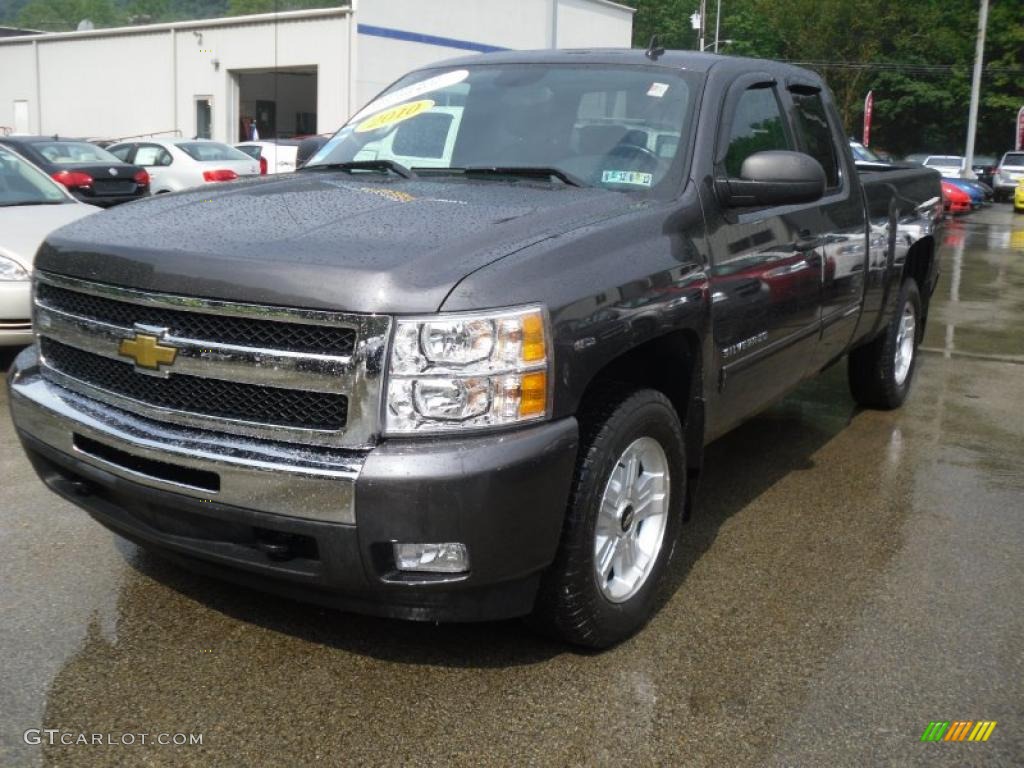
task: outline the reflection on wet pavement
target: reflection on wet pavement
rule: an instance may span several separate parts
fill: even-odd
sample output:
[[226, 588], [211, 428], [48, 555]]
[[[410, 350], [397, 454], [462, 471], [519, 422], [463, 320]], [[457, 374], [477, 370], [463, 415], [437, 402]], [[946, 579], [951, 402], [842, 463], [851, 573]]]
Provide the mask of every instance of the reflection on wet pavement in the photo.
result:
[[[1024, 754], [1024, 567], [1024, 408], [1024, 249], [1019, 241], [1024, 219], [999, 206], [954, 223], [942, 253], [943, 276], [933, 306], [915, 388], [904, 410], [890, 413], [858, 411], [847, 394], [844, 368], [837, 366], [761, 416], [709, 447], [698, 511], [684, 530], [660, 614], [639, 636], [606, 654], [578, 654], [535, 636], [519, 622], [462, 626], [428, 626], [346, 615], [285, 601], [193, 575], [110, 535], [78, 511], [43, 490], [18, 450], [7, 415], [0, 416], [0, 548], [4, 577], [0, 598], [3, 685], [0, 689], [0, 765], [510, 765], [669, 765], [724, 766], [1016, 765]], [[25, 746], [21, 734], [31, 727], [91, 733], [203, 733], [203, 746]], [[918, 740], [929, 720], [996, 719], [998, 726], [985, 744], [922, 744]]]
[[944, 269], [937, 291], [924, 344], [925, 349], [942, 352], [946, 357], [980, 355], [987, 358], [1024, 362], [1024, 245], [1024, 217], [1001, 207], [947, 222], [943, 237]]

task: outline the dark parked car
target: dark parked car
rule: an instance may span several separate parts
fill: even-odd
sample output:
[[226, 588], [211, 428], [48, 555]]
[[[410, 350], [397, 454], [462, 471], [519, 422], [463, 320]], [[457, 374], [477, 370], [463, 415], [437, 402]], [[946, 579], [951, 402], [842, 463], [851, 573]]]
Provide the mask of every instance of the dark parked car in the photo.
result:
[[[118, 533], [199, 570], [336, 607], [424, 621], [471, 621], [527, 615], [572, 643], [603, 648], [630, 636], [651, 616], [702, 471], [704, 446], [835, 362], [846, 362], [852, 398], [864, 406], [893, 409], [907, 397], [938, 271], [935, 230], [942, 211], [940, 176], [931, 169], [890, 165], [858, 171], [825, 83], [813, 72], [769, 61], [676, 52], [497, 52], [434, 65], [406, 76], [352, 118], [301, 171], [156, 198], [64, 227], [45, 240], [35, 264], [37, 343], [18, 358], [8, 382], [16, 431], [43, 482]], [[845, 498], [821, 514], [847, 514]]]
[[994, 156], [974, 155], [972, 163], [972, 168], [978, 180], [991, 189], [994, 185], [994, 177], [998, 164], [998, 160]]
[[70, 193], [83, 202], [102, 207], [108, 207], [148, 196], [150, 191], [148, 172], [142, 167], [124, 163], [110, 152], [87, 141], [49, 136], [0, 136], [0, 143], [11, 147], [68, 189]]

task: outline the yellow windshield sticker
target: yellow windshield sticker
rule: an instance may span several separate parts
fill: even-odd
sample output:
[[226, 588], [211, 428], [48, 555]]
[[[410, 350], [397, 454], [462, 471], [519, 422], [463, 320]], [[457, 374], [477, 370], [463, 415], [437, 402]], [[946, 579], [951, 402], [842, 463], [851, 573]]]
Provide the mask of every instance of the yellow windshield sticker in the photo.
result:
[[459, 84], [469, 76], [468, 70], [463, 69], [445, 73], [396, 90], [378, 98], [366, 106], [350, 119], [348, 123], [354, 123], [380, 111], [432, 92]]
[[432, 108], [436, 103], [432, 100], [421, 100], [399, 105], [378, 113], [360, 123], [355, 129], [356, 133], [368, 132], [391, 126], [416, 116]]

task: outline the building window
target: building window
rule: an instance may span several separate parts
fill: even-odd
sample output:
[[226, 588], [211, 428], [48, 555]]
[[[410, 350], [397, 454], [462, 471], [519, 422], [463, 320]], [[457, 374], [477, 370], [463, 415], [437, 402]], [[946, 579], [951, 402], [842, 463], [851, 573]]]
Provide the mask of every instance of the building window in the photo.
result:
[[29, 123], [29, 104], [27, 100], [15, 100], [13, 103], [13, 113], [14, 119], [13, 132], [16, 134], [27, 134], [30, 132]]
[[197, 96], [195, 100], [195, 138], [201, 138], [208, 139], [212, 138], [212, 101], [211, 97], [205, 96]]

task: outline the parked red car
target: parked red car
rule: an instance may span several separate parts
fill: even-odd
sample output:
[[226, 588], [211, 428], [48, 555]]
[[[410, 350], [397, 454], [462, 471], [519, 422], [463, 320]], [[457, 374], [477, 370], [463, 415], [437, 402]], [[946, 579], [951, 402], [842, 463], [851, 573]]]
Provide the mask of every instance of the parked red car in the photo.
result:
[[944, 210], [949, 213], [969, 213], [972, 209], [972, 202], [970, 196], [963, 190], [951, 183], [944, 180], [941, 182]]

